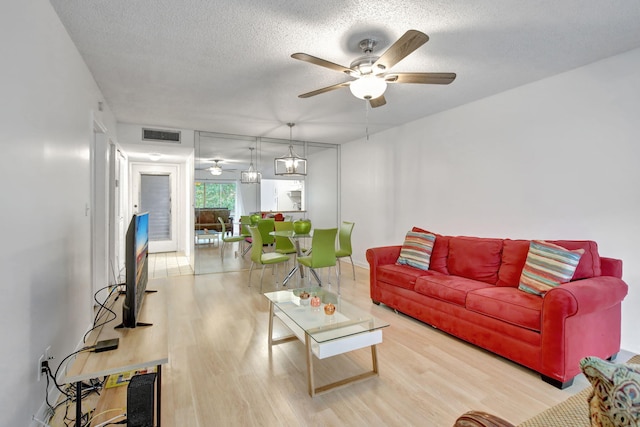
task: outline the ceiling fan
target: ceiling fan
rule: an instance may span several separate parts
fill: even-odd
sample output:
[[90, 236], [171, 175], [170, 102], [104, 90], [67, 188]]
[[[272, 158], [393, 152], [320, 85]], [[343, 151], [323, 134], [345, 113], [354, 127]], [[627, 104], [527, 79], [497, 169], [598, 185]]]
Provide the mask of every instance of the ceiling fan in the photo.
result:
[[389, 71], [392, 67], [429, 40], [428, 35], [416, 30], [409, 30], [380, 56], [373, 55], [373, 50], [378, 41], [371, 39], [364, 39], [358, 45], [363, 51], [364, 55], [354, 60], [348, 68], [332, 62], [303, 53], [295, 53], [291, 55], [292, 58], [307, 62], [345, 73], [355, 79], [299, 95], [300, 98], [306, 98], [348, 86], [355, 97], [369, 101], [371, 107], [379, 107], [386, 104], [384, 93], [388, 83], [439, 84], [450, 84], [456, 77], [456, 73], [402, 73]]
[[[221, 159], [210, 159], [212, 160], [207, 160], [204, 162], [213, 162], [214, 164], [210, 166], [206, 165], [208, 166], [201, 168], [196, 168], [196, 170], [208, 170], [212, 175], [217, 176], [221, 175], [223, 171], [223, 169], [220, 163], [225, 161]], [[229, 169], [225, 168], [224, 171], [235, 171], [238, 169]]]

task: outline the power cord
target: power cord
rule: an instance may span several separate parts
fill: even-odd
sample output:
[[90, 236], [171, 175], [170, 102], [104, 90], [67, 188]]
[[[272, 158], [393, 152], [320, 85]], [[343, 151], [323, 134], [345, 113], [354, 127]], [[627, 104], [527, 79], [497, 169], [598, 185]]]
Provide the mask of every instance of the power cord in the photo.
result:
[[[83, 337], [83, 342], [85, 342], [89, 334], [93, 331], [99, 327], [107, 324], [113, 320], [115, 320], [117, 317], [116, 313], [109, 307], [108, 308], [105, 304], [109, 299], [114, 292], [118, 292], [119, 285], [114, 286], [112, 285], [108, 285], [96, 291], [93, 296], [94, 300], [99, 307], [95, 315], [92, 328], [87, 331]], [[97, 298], [98, 294], [105, 289], [109, 289], [110, 290], [104, 302], [100, 302]], [[112, 315], [101, 323], [97, 323], [103, 314], [105, 310]], [[117, 295], [113, 302], [117, 301], [119, 297]]]
[[[124, 412], [115, 416], [108, 420], [94, 426], [95, 427], [101, 427], [110, 425], [123, 424], [127, 422], [127, 416], [126, 412]], [[125, 411], [125, 408], [117, 408], [115, 409], [110, 409], [94, 415], [87, 422], [92, 423], [94, 419], [109, 412], [118, 411]], [[121, 417], [125, 417], [125, 419], [118, 422], [113, 421]]]
[[47, 427], [51, 427], [50, 425], [43, 421], [35, 417], [35, 416], [36, 415], [32, 416], [32, 420], [43, 426]]
[[[64, 366], [66, 361], [73, 356], [85, 351], [95, 350], [96, 345], [86, 346], [78, 350], [73, 352], [62, 359], [54, 373], [49, 365], [49, 361], [42, 361], [42, 369], [46, 376], [47, 382], [45, 390], [45, 401], [48, 408], [51, 413], [49, 420], [61, 405], [66, 405], [64, 420], [73, 421], [68, 416], [68, 410], [69, 404], [74, 402], [78, 399], [82, 400], [91, 393], [95, 392], [99, 394], [103, 387], [106, 377], [101, 381], [95, 379], [91, 379], [89, 384], [83, 383], [81, 396], [77, 396], [75, 387], [71, 384], [64, 388], [57, 382], [59, 371]], [[116, 313], [105, 304], [115, 292], [119, 292], [120, 285], [108, 285], [96, 291], [93, 296], [94, 300], [99, 307], [95, 314], [92, 328], [87, 331], [83, 337], [83, 342], [85, 342], [89, 334], [96, 329], [112, 321], [117, 318]], [[65, 396], [65, 399], [54, 406], [49, 402], [49, 388], [52, 381], [61, 394]], [[106, 289], [110, 290], [103, 303], [98, 300], [98, 294]], [[90, 422], [89, 413], [82, 414], [82, 426], [88, 426]], [[39, 423], [48, 427], [43, 421], [37, 420], [34, 415], [33, 419]], [[106, 314], [106, 319], [99, 324], [101, 317]], [[112, 424], [122, 424], [126, 423], [126, 418], [123, 422], [117, 422]], [[113, 303], [118, 300], [118, 295], [113, 299]]]

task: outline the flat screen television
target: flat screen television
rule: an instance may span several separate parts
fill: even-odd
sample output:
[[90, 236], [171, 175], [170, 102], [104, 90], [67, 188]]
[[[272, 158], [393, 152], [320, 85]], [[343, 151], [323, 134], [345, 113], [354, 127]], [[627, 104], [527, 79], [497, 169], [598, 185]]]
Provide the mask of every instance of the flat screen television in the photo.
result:
[[131, 328], [150, 325], [138, 322], [138, 317], [145, 293], [148, 279], [148, 257], [149, 235], [149, 215], [146, 211], [145, 213], [137, 213], [133, 215], [126, 233], [126, 246], [125, 267], [126, 271], [125, 298], [123, 305], [122, 323], [121, 327]]

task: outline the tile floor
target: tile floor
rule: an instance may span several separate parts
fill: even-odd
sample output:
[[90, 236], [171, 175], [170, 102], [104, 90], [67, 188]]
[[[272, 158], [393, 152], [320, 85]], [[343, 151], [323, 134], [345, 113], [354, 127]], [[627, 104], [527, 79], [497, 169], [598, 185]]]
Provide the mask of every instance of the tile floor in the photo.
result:
[[183, 253], [175, 252], [168, 252], [164, 253], [155, 253], [149, 255], [149, 279], [175, 276], [188, 275], [193, 275], [194, 273], [187, 257]]

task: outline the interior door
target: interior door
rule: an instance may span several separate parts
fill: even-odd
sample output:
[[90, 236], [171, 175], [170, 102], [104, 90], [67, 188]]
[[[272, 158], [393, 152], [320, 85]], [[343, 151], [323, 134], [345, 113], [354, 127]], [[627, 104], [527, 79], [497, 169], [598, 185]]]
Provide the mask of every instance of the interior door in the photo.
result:
[[133, 184], [132, 193], [134, 195], [133, 212], [149, 212], [149, 253], [177, 251], [177, 222], [176, 218], [177, 208], [176, 186], [177, 167], [173, 165], [135, 164], [132, 167]]

